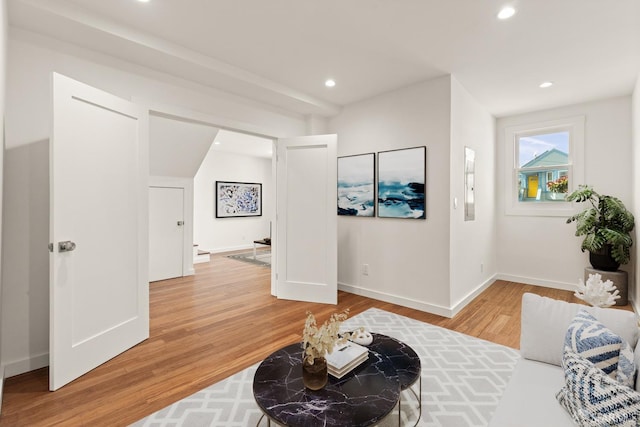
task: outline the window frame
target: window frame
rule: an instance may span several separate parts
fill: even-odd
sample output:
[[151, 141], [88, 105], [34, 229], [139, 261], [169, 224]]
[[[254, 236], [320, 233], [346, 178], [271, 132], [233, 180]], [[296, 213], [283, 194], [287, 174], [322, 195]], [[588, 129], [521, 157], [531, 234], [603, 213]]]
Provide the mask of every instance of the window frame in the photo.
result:
[[550, 201], [545, 200], [524, 202], [519, 200], [518, 193], [519, 174], [522, 169], [518, 163], [518, 145], [519, 138], [533, 135], [565, 131], [569, 132], [569, 155], [567, 167], [567, 175], [569, 179], [569, 194], [584, 183], [584, 150], [585, 116], [575, 116], [562, 119], [544, 121], [520, 125], [505, 127], [505, 173], [504, 177], [505, 187], [505, 214], [510, 215], [533, 216], [570, 216], [573, 212], [572, 204], [568, 202]]

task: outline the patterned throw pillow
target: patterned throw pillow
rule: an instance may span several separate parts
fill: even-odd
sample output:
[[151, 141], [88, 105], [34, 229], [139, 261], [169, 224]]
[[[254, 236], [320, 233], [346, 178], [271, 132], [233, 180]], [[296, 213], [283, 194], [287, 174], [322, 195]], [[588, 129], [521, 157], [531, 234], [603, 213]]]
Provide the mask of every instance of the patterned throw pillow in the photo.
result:
[[630, 427], [640, 425], [640, 393], [618, 382], [605, 374], [592, 363], [578, 355], [569, 348], [565, 348], [563, 359], [563, 365], [565, 369], [565, 386], [557, 393], [556, 397], [559, 402], [569, 413], [578, 426], [593, 427], [617, 426]]
[[601, 369], [608, 375], [615, 379], [617, 370], [620, 351], [622, 344], [622, 338], [611, 331], [588, 312], [582, 309], [580, 309], [569, 326], [565, 338], [565, 347], [569, 347], [572, 351], [591, 361], [595, 366]]
[[616, 380], [622, 384], [635, 389], [635, 383], [637, 368], [634, 358], [634, 351], [629, 344], [624, 339], [622, 345], [620, 352], [616, 374]]

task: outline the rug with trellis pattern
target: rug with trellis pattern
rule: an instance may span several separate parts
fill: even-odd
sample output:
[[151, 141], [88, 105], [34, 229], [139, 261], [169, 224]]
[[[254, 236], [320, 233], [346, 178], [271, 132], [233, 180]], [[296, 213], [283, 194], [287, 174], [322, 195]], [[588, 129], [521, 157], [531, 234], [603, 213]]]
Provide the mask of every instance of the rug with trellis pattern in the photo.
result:
[[[392, 313], [372, 308], [345, 321], [342, 327], [348, 330], [363, 326], [368, 330], [390, 336], [409, 344], [420, 357], [422, 368], [422, 412], [418, 425], [426, 427], [466, 427], [487, 426], [505, 389], [519, 356], [516, 350]], [[212, 385], [155, 413], [133, 424], [137, 427], [205, 427], [235, 427], [256, 426], [263, 415], [253, 398], [252, 384], [257, 364]], [[416, 398], [410, 391], [403, 391], [401, 411], [402, 425], [414, 425], [418, 417], [418, 406]], [[397, 411], [386, 418], [379, 426], [389, 426], [398, 425]], [[260, 424], [266, 426], [267, 422], [263, 419]]]

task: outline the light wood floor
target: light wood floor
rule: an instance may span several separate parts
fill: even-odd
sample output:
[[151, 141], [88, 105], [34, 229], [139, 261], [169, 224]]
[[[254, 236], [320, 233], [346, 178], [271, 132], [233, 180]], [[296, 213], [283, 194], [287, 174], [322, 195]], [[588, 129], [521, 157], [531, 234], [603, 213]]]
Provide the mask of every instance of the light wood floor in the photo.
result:
[[515, 348], [519, 345], [521, 295], [526, 291], [564, 300], [576, 301], [571, 292], [555, 290], [501, 281], [496, 282], [455, 317], [450, 319], [340, 291], [338, 307], [281, 300], [270, 297], [270, 269], [256, 266], [215, 255], [209, 264], [196, 264], [196, 276], [154, 282], [150, 286], [151, 322], [150, 339], [108, 362], [56, 392], [47, 392], [48, 378], [47, 368], [6, 379], [0, 426], [47, 426], [51, 425], [86, 426], [116, 426], [129, 424], [259, 361], [276, 349], [300, 340], [306, 310], [312, 310], [321, 322], [334, 311], [349, 308], [351, 315], [376, 307]]

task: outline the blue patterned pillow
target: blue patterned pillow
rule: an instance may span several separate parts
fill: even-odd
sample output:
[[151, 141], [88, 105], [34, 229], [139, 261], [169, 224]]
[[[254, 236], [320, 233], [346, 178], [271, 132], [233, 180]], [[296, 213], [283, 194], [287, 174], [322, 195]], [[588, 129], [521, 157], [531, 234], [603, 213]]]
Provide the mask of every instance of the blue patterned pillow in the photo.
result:
[[584, 309], [580, 309], [569, 326], [565, 338], [565, 347], [569, 347], [572, 351], [580, 355], [590, 361], [598, 368], [602, 369], [605, 373], [615, 379], [622, 342], [622, 338], [615, 334]]
[[637, 367], [634, 358], [634, 351], [628, 343], [623, 340], [622, 346], [620, 352], [616, 374], [616, 380], [621, 383], [635, 389], [635, 383]]
[[563, 363], [565, 370], [565, 386], [557, 393], [556, 397], [559, 402], [569, 413], [575, 422], [580, 426], [596, 427], [615, 426], [640, 426], [640, 393], [628, 387], [609, 377], [591, 363], [566, 347], [564, 352]]

